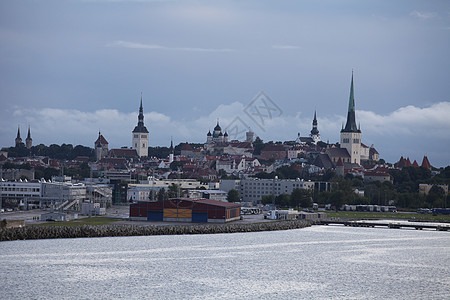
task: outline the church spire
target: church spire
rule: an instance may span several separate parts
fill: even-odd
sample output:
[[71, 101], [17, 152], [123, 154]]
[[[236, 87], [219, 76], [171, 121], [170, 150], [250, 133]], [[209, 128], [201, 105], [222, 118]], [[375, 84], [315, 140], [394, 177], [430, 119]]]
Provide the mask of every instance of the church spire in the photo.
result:
[[20, 145], [21, 143], [22, 145], [22, 139], [20, 135], [20, 126], [18, 126], [17, 136], [15, 140], [15, 145], [16, 147]]
[[26, 141], [26, 148], [30, 149], [32, 146], [32, 140], [30, 130], [30, 125], [28, 128], [28, 132], [27, 137], [25, 141]]
[[350, 91], [349, 103], [348, 108], [347, 121], [345, 127], [342, 131], [347, 132], [360, 132], [356, 125], [355, 110], [354, 90], [353, 79], [353, 72], [352, 70], [352, 75]]
[[144, 116], [143, 109], [142, 92], [141, 95], [140, 104], [138, 118], [138, 123], [133, 132], [137, 132], [148, 133], [148, 131], [144, 124]]
[[20, 130], [20, 126], [18, 126], [17, 136], [16, 139], [20, 139], [21, 141]]

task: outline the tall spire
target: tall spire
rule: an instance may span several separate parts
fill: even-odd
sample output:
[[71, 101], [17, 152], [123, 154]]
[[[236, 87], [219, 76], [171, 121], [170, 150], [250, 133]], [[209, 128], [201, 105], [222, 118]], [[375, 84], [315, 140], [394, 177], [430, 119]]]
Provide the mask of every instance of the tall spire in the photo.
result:
[[143, 108], [142, 93], [141, 91], [140, 108], [139, 106], [138, 122], [137, 126], [134, 128], [133, 132], [139, 132], [148, 133], [148, 131], [144, 124], [144, 117]]
[[15, 140], [15, 145], [16, 147], [22, 144], [22, 139], [20, 135], [20, 126], [18, 126], [17, 136]]
[[353, 69], [352, 71], [352, 75], [350, 91], [349, 103], [348, 108], [347, 121], [344, 129], [340, 130], [342, 131], [347, 132], [360, 132], [356, 125], [355, 110], [354, 90], [353, 79]]
[[316, 115], [316, 111], [315, 111], [314, 115], [313, 124], [312, 122], [313, 126], [311, 132], [311, 136], [316, 135], [320, 134], [319, 133], [319, 131], [317, 127], [318, 124]]
[[31, 139], [30, 127], [29, 125], [28, 130], [27, 139]]
[[28, 132], [27, 137], [25, 141], [26, 141], [26, 146], [29, 150], [32, 146], [32, 141], [30, 129], [30, 125], [28, 128]]

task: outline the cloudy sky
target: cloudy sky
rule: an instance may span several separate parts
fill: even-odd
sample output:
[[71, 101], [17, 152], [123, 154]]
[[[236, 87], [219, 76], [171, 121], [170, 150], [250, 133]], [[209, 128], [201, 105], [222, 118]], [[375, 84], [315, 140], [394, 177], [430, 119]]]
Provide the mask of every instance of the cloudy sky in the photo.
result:
[[309, 133], [313, 116], [316, 109], [322, 141], [337, 142], [346, 116], [352, 70], [354, 75], [357, 122], [361, 124], [363, 142], [368, 145], [374, 144], [381, 156], [390, 162], [397, 162], [401, 155], [420, 161], [426, 154], [434, 166], [450, 166], [450, 1], [357, 1], [353, 0], [331, 1], [180, 1], [72, 0], [62, 1], [2, 0], [0, 6], [0, 147], [12, 146], [19, 126], [24, 139], [30, 125], [34, 144], [70, 143], [92, 146], [100, 130], [112, 147], [131, 146], [131, 132], [137, 122], [137, 112], [142, 91], [146, 125], [150, 132], [150, 146], [168, 146], [172, 135], [175, 142], [205, 142], [208, 130], [213, 129], [218, 117], [222, 128], [238, 133], [248, 126], [265, 141], [295, 140], [299, 131], [303, 137]]

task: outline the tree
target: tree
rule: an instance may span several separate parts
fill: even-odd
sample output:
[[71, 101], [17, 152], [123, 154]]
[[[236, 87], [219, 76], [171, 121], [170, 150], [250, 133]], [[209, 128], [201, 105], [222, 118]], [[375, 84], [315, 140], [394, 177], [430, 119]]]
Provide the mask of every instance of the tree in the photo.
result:
[[290, 195], [286, 194], [283, 193], [275, 197], [275, 204], [280, 207], [289, 207], [290, 201]]
[[168, 196], [164, 188], [162, 188], [158, 191], [157, 196], [157, 200], [160, 201], [167, 200], [168, 198]]
[[172, 184], [168, 187], [167, 196], [169, 198], [174, 198], [178, 197], [178, 193], [181, 188], [181, 186], [177, 184]]
[[445, 196], [446, 198], [445, 192], [443, 188], [437, 185], [433, 185], [428, 194], [426, 198], [426, 200], [429, 204], [430, 206], [435, 208], [438, 207], [444, 207], [445, 205]]
[[270, 195], [263, 195], [261, 201], [262, 204], [265, 205], [269, 204], [273, 204], [273, 201], [275, 197], [273, 194], [268, 194]]
[[228, 202], [238, 202], [240, 201], [240, 197], [239, 193], [236, 189], [232, 189], [228, 192], [227, 197]]
[[297, 188], [293, 190], [293, 191], [290, 198], [290, 202], [292, 207], [300, 207], [307, 208], [312, 206], [312, 200], [311, 193], [309, 190]]

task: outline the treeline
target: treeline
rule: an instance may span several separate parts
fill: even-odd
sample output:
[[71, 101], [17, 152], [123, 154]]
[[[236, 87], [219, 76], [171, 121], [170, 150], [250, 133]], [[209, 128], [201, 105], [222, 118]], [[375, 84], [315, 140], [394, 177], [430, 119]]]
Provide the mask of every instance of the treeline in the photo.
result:
[[[445, 193], [444, 189], [438, 186], [442, 184], [446, 185], [450, 185], [450, 165], [445, 168], [442, 168], [439, 173], [435, 175], [429, 170], [425, 168], [409, 167], [398, 170], [390, 170], [389, 172], [393, 177], [393, 183], [388, 181], [384, 182], [375, 181], [364, 184], [363, 179], [349, 174], [344, 177], [333, 177], [331, 181], [331, 191], [327, 192], [315, 193], [314, 200], [322, 204], [332, 204], [338, 208], [345, 204], [396, 205], [398, 208], [407, 209], [448, 207], [450, 204], [449, 197]], [[419, 183], [432, 184], [433, 186], [427, 195], [419, 194]], [[355, 189], [364, 191], [364, 195], [355, 194]]]
[[7, 151], [9, 157], [20, 157], [37, 156], [41, 156], [48, 157], [53, 159], [68, 160], [72, 160], [80, 156], [89, 157], [90, 161], [95, 159], [95, 152], [93, 148], [88, 147], [80, 145], [75, 146], [75, 147], [71, 144], [64, 144], [60, 145], [54, 144], [48, 146], [41, 144], [34, 146], [28, 149], [22, 144], [14, 147], [2, 148], [2, 151]]
[[[291, 165], [292, 166], [284, 166], [271, 173], [267, 173], [263, 172], [255, 175], [254, 177], [265, 179], [272, 179], [276, 176], [280, 179], [293, 179], [300, 178], [305, 180], [320, 181], [327, 181], [331, 183], [331, 190], [319, 192], [316, 188], [311, 196], [313, 201], [322, 205], [330, 204], [338, 208], [345, 204], [352, 205], [360, 204], [383, 205], [396, 205], [398, 208], [407, 209], [447, 207], [450, 205], [450, 200], [443, 189], [437, 185], [450, 185], [450, 166], [433, 172], [423, 167], [408, 167], [401, 170], [390, 170], [389, 172], [393, 178], [393, 184], [389, 181], [385, 182], [376, 181], [365, 183], [362, 177], [346, 174], [345, 177], [340, 176], [336, 176], [335, 172], [328, 170], [324, 175], [311, 175]], [[310, 207], [310, 203], [306, 196], [302, 198], [304, 202], [299, 203], [296, 197], [288, 194], [282, 194], [277, 196], [270, 195], [262, 197], [262, 203], [265, 204], [275, 203], [278, 207]], [[434, 185], [431, 189], [428, 195], [419, 194], [419, 183], [431, 184]], [[358, 194], [356, 190], [363, 192]]]

